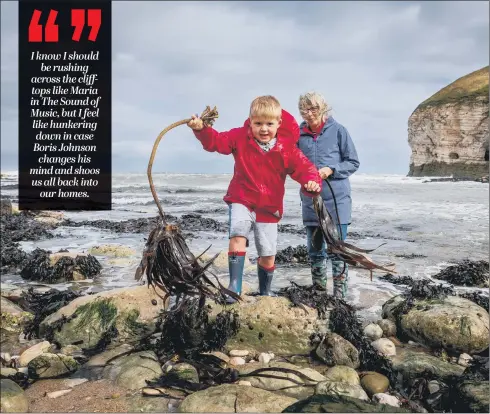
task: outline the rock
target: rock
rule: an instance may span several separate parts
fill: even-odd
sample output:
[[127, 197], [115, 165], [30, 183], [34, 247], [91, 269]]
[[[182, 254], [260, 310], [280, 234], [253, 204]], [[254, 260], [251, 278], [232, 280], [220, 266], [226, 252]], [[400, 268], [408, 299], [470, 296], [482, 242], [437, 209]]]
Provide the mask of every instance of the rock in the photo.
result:
[[8, 364], [12, 361], [12, 357], [11, 357], [10, 353], [6, 352], [2, 352], [1, 351], [0, 356], [1, 363]]
[[382, 318], [390, 320], [396, 323], [397, 319], [394, 312], [405, 300], [403, 296], [401, 295], [396, 295], [398, 296], [394, 296], [384, 303], [382, 307]]
[[401, 374], [407, 380], [413, 379], [420, 376], [425, 370], [429, 371], [442, 380], [448, 379], [452, 376], [459, 376], [463, 373], [464, 368], [458, 365], [443, 361], [437, 357], [420, 352], [416, 352], [406, 349], [400, 349], [397, 355], [391, 357], [393, 368]]
[[17, 370], [13, 368], [10, 368], [0, 367], [0, 378], [5, 379], [7, 379], [13, 377], [17, 374]]
[[95, 246], [91, 247], [88, 252], [93, 255], [100, 255], [114, 257], [127, 257], [132, 256], [137, 254], [135, 250], [123, 245], [115, 245], [108, 244], [104, 245]]
[[79, 263], [79, 258], [88, 258], [98, 264], [98, 261], [92, 256], [83, 253], [61, 252], [49, 254], [50, 267], [51, 265], [53, 268], [53, 274], [56, 274], [57, 270], [57, 266], [59, 267], [63, 266], [68, 274], [65, 273], [66, 280], [73, 280], [75, 281], [84, 280], [88, 277], [92, 277], [96, 276], [100, 272], [89, 272], [88, 274], [80, 267]]
[[171, 369], [172, 374], [176, 374], [181, 379], [194, 383], [199, 383], [199, 375], [197, 369], [193, 366], [187, 363], [178, 363], [173, 366], [172, 371]]
[[348, 341], [339, 335], [334, 333], [327, 333], [315, 351], [316, 355], [329, 366], [342, 365], [348, 366], [355, 369], [359, 367], [360, 363], [359, 357], [359, 353], [355, 347]]
[[214, 352], [210, 352], [209, 354], [214, 356], [222, 360], [227, 363], [229, 363], [230, 357], [224, 353], [223, 352], [215, 351]]
[[457, 412], [465, 412], [484, 413], [489, 412], [490, 398], [490, 390], [489, 381], [478, 382], [474, 381], [465, 381], [459, 385], [458, 390], [461, 398], [457, 399], [464, 403], [461, 411], [454, 411]]
[[229, 356], [232, 357], [243, 357], [248, 356], [250, 352], [247, 350], [232, 350], [229, 352]]
[[29, 348], [20, 355], [19, 362], [19, 366], [24, 367], [28, 366], [29, 362], [38, 356], [49, 351], [51, 346], [50, 342], [46, 341], [43, 341]]
[[384, 393], [376, 393], [378, 394], [374, 394], [372, 398], [374, 402], [387, 405], [394, 407], [398, 407], [402, 406], [400, 401], [397, 397]]
[[79, 297], [49, 316], [41, 323], [40, 328], [41, 335], [45, 335], [53, 324], [59, 323], [63, 315], [71, 319], [62, 325], [60, 329], [54, 331], [54, 341], [58, 343], [63, 347], [75, 343], [82, 349], [89, 349], [97, 345], [104, 335], [111, 334], [117, 328], [117, 340], [122, 342], [129, 339], [136, 339], [154, 329], [156, 319], [160, 311], [164, 307], [162, 301], [153, 290], [144, 285], [133, 287], [109, 290], [93, 295], [88, 295]]
[[392, 337], [396, 337], [397, 330], [396, 329], [396, 325], [392, 320], [386, 319], [381, 319], [377, 321], [377, 323], [381, 328], [383, 332], [383, 336], [388, 338]]
[[345, 382], [349, 384], [356, 385], [360, 385], [360, 379], [358, 374], [352, 367], [338, 365], [333, 367], [329, 368], [324, 375], [326, 380], [334, 381], [339, 382]]
[[79, 366], [78, 362], [72, 357], [59, 354], [44, 353], [32, 359], [28, 364], [29, 376], [35, 379], [40, 379], [55, 378], [75, 372]]
[[427, 387], [429, 394], [433, 394], [438, 392], [441, 388], [440, 382], [436, 380], [432, 380], [428, 383]]
[[268, 353], [261, 353], [259, 356], [258, 361], [261, 363], [267, 364], [268, 363], [272, 360], [272, 356]]
[[488, 66], [458, 79], [421, 103], [411, 115], [408, 121], [408, 142], [411, 148], [410, 167], [409, 176], [446, 176], [476, 178], [488, 175], [489, 166], [488, 159], [488, 141], [489, 131], [487, 122], [489, 109], [488, 102]]
[[22, 295], [26, 293], [27, 289], [20, 287], [16, 285], [4, 283], [0, 283], [0, 296], [5, 298], [12, 302], [16, 303], [17, 304], [22, 299]]
[[356, 384], [350, 384], [345, 382], [329, 381], [324, 381], [319, 383], [318, 383], [315, 389], [315, 394], [328, 395], [341, 395], [350, 397], [366, 401], [369, 401], [369, 397], [360, 385]]
[[252, 383], [249, 381], [239, 381], [238, 380], [237, 385], [248, 386], [252, 386]]
[[383, 335], [383, 331], [381, 327], [377, 324], [371, 323], [364, 328], [363, 332], [366, 337], [372, 342], [377, 340], [381, 338]]
[[[328, 315], [326, 320], [318, 319], [318, 313], [315, 309], [307, 308], [307, 314], [300, 307], [292, 307], [290, 301], [284, 297], [257, 296], [241, 303], [237, 303], [226, 308], [239, 312], [240, 328], [238, 333], [226, 343], [225, 347], [228, 351], [232, 349], [247, 349], [253, 354], [258, 354], [262, 352], [271, 352], [277, 355], [306, 354], [312, 351], [309, 338], [312, 333], [325, 332], [328, 324]], [[209, 300], [212, 310], [210, 316], [211, 320], [225, 308]]]
[[238, 357], [232, 357], [231, 359], [230, 357], [229, 363], [230, 365], [237, 366], [246, 364], [246, 362], [244, 358]]
[[72, 390], [72, 388], [69, 389], [61, 390], [47, 393], [46, 396], [53, 399], [67, 394], [71, 392]]
[[107, 379], [112, 381], [117, 385], [131, 390], [140, 389], [147, 386], [146, 380], [154, 380], [164, 374], [157, 357], [153, 351], [142, 351], [135, 353], [120, 357], [112, 361], [103, 369], [102, 376]]
[[77, 356], [83, 353], [82, 349], [79, 347], [75, 345], [68, 345], [61, 348], [60, 353], [65, 355], [72, 356], [74, 355]]
[[9, 379], [0, 379], [0, 408], [2, 413], [10, 413], [14, 412], [27, 413], [29, 409], [28, 401], [21, 387], [13, 381]]
[[380, 373], [374, 372], [364, 372], [361, 377], [361, 384], [364, 389], [370, 397], [376, 394], [383, 393], [387, 391], [389, 387], [390, 383], [388, 378]]
[[1, 198], [0, 201], [0, 216], [12, 215], [12, 204], [10, 199]]
[[377, 404], [346, 396], [326, 395], [314, 395], [306, 399], [299, 401], [284, 409], [282, 412], [287, 413], [381, 413], [386, 413], [411, 412], [408, 410], [389, 406], [381, 404]]
[[30, 313], [25, 311], [20, 307], [6, 298], [2, 296], [0, 298], [0, 308], [1, 312], [0, 323], [0, 330], [18, 333], [22, 332], [24, 325], [28, 322], [33, 319], [33, 315]]
[[465, 353], [462, 353], [459, 357], [457, 363], [462, 366], [464, 367], [468, 367], [473, 358], [469, 355]]
[[396, 355], [396, 348], [392, 341], [386, 338], [381, 338], [371, 343], [372, 346], [381, 354], [387, 356], [391, 356]]
[[[473, 354], [481, 352], [489, 348], [488, 336], [490, 316], [486, 310], [469, 300], [455, 296], [449, 296], [445, 299], [416, 300], [415, 304], [409, 312], [400, 316], [397, 324], [406, 336], [431, 348], [443, 348], [455, 352]], [[383, 314], [388, 313], [388, 308], [393, 309], [393, 304], [387, 305], [389, 301], [383, 307]]]
[[297, 400], [287, 396], [280, 395], [254, 387], [231, 384], [224, 384], [215, 387], [211, 387], [202, 391], [195, 392], [187, 397], [182, 403], [179, 408], [179, 412], [193, 413], [198, 412], [202, 413], [235, 412], [270, 412], [274, 413], [281, 412]]
[[[319, 382], [325, 380], [325, 377], [316, 371], [310, 368], [304, 368], [298, 367], [292, 364], [281, 362], [270, 362], [269, 364], [251, 363], [238, 368], [240, 375], [251, 383], [253, 387], [259, 388], [269, 391], [273, 391], [296, 398], [306, 397], [313, 393], [314, 389], [311, 385], [315, 385]], [[263, 374], [272, 375], [276, 378], [272, 378], [257, 376], [243, 376], [251, 373], [256, 370], [264, 367], [273, 368], [284, 368], [295, 371], [306, 376], [310, 381], [297, 375], [293, 372], [285, 372], [270, 370]], [[310, 386], [295, 386], [301, 384], [309, 385]], [[281, 389], [286, 387], [291, 387], [293, 388]]]

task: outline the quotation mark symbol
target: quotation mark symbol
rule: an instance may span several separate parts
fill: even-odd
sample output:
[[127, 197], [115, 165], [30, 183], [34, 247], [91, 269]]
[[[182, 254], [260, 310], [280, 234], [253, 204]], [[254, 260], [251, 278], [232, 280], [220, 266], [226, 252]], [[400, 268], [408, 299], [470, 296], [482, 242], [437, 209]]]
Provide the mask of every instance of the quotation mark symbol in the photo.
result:
[[[72, 9], [71, 16], [71, 24], [74, 28], [72, 39], [77, 42], [80, 41], [81, 34], [85, 25], [85, 9]], [[88, 15], [87, 24], [91, 29], [88, 38], [90, 41], [94, 42], [96, 41], [101, 24], [101, 9], [88, 9], [87, 12]]]
[[[33, 13], [29, 26], [28, 33], [28, 42], [43, 42], [43, 26], [39, 23], [42, 12], [36, 9]], [[55, 22], [58, 12], [59, 11], [54, 10], [50, 10], [46, 24], [44, 28], [44, 42], [58, 42], [58, 26]]]

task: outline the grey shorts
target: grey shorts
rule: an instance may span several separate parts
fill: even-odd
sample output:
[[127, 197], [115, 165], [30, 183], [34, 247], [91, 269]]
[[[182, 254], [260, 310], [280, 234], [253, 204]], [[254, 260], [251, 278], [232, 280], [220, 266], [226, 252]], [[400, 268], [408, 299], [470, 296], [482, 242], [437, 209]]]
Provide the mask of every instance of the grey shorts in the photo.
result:
[[253, 227], [255, 240], [255, 244], [257, 251], [259, 257], [270, 256], [275, 256], [277, 252], [277, 223], [257, 223], [255, 213], [248, 210], [244, 205], [234, 203], [229, 205], [229, 238], [240, 236], [244, 237], [248, 240], [250, 233]]

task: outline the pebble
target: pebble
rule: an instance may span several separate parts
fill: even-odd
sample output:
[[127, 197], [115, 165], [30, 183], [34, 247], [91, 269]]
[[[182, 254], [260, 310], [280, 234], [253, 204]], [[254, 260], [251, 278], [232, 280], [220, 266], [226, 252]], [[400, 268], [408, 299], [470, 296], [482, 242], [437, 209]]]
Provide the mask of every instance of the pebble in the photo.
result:
[[364, 335], [371, 341], [375, 341], [379, 339], [383, 336], [383, 332], [382, 328], [378, 325], [373, 323], [371, 323], [365, 327], [363, 331]]
[[48, 398], [57, 398], [61, 396], [65, 395], [72, 391], [72, 388], [68, 389], [51, 392], [46, 394]]
[[244, 359], [240, 357], [232, 357], [229, 362], [230, 364], [235, 366], [244, 365], [246, 363], [245, 359]]
[[237, 384], [237, 385], [248, 386], [252, 386], [252, 383], [250, 381], [246, 381], [240, 380], [242, 381], [238, 381]]
[[0, 354], [0, 358], [7, 364], [9, 364], [10, 363], [12, 359], [11, 355], [7, 352], [3, 352], [1, 353]]
[[361, 379], [361, 384], [362, 386], [369, 396], [371, 396], [375, 394], [384, 393], [388, 390], [390, 384], [389, 379], [385, 376], [379, 373], [371, 371], [364, 373]]
[[468, 367], [473, 358], [468, 354], [466, 353], [462, 353], [459, 357], [458, 362], [457, 360], [458, 365], [460, 365], [464, 367]]
[[427, 388], [429, 392], [429, 394], [433, 394], [439, 391], [440, 389], [440, 385], [437, 380], [433, 380], [429, 381]]
[[396, 336], [397, 329], [396, 325], [392, 320], [386, 319], [381, 319], [377, 321], [377, 323], [381, 328], [383, 332], [383, 336], [385, 337], [389, 337]]
[[396, 348], [393, 342], [386, 338], [381, 338], [377, 340], [371, 343], [371, 344], [377, 351], [383, 355], [388, 356], [395, 356], [396, 354]]
[[163, 388], [144, 388], [142, 389], [142, 393], [143, 395], [154, 396], [160, 396], [165, 393], [166, 393], [166, 390]]
[[229, 356], [232, 357], [244, 357], [249, 355], [249, 351], [247, 350], [232, 350], [229, 352]]
[[373, 401], [377, 402], [377, 403], [389, 405], [394, 407], [398, 407], [402, 406], [400, 401], [397, 397], [384, 393], [378, 393], [373, 395]]
[[266, 364], [268, 363], [272, 360], [272, 356], [268, 353], [260, 353], [259, 357], [258, 358], [259, 362]]

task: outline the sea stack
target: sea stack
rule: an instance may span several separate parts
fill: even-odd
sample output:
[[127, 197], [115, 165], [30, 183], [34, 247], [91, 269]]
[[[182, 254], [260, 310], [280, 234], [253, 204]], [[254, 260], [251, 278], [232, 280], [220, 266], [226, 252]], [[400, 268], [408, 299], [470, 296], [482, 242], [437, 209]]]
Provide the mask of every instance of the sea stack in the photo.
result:
[[411, 115], [408, 122], [408, 142], [412, 151], [408, 176], [452, 176], [456, 178], [477, 178], [488, 176], [489, 172], [489, 68], [488, 66], [460, 78], [439, 91], [419, 105]]

